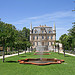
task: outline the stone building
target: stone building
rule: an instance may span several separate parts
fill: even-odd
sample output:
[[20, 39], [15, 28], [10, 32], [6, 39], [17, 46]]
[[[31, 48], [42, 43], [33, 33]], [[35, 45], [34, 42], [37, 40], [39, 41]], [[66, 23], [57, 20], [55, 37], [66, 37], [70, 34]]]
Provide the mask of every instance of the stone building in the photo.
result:
[[42, 50], [46, 51], [51, 50], [52, 50], [54, 46], [53, 45], [55, 44], [56, 36], [56, 30], [55, 25], [54, 23], [54, 28], [52, 30], [52, 27], [49, 27], [45, 25], [41, 25], [37, 27], [33, 27], [33, 30], [32, 27], [32, 23], [30, 26], [30, 41], [32, 44], [32, 48], [34, 49], [35, 47], [37, 51], [42, 48]]

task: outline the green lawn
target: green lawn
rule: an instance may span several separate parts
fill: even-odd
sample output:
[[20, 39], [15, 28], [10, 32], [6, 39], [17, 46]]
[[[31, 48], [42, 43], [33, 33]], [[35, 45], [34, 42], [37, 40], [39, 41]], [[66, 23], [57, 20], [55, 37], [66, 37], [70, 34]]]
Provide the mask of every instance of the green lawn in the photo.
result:
[[[10, 57], [5, 59], [5, 63], [2, 63], [2, 58], [0, 61], [0, 75], [75, 75], [75, 57], [73, 57], [68, 55], [67, 54], [65, 58], [63, 54], [60, 54], [51, 52], [51, 55], [43, 55], [43, 58], [54, 58], [61, 59], [65, 60], [65, 62], [61, 64], [54, 64], [42, 66], [33, 65], [27, 64], [20, 64], [16, 61], [20, 59], [31, 58], [38, 58], [41, 56], [37, 55], [33, 55], [33, 53], [28, 53], [25, 55], [26, 54], [19, 55], [21, 56], [16, 56]], [[13, 62], [10, 62], [11, 61]]]

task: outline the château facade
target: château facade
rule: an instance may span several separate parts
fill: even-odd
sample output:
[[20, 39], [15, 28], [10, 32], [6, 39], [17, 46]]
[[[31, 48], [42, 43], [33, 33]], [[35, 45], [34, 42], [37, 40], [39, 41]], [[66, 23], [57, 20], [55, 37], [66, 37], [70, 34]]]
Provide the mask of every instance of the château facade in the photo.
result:
[[32, 27], [32, 23], [30, 26], [30, 42], [32, 43], [32, 47], [33, 49], [36, 48], [36, 50], [40, 50], [39, 49], [41, 46], [45, 51], [50, 50], [54, 49], [53, 48], [54, 43], [55, 45], [56, 35], [56, 28], [54, 23], [54, 28], [52, 30], [52, 27], [49, 27], [45, 25], [41, 25], [37, 27], [33, 27], [33, 30]]

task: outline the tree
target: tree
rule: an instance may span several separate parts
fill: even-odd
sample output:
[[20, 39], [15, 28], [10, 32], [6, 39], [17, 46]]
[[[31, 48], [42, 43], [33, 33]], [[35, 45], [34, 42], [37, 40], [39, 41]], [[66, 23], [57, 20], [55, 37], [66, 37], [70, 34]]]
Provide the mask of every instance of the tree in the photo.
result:
[[63, 34], [59, 39], [61, 42], [63, 46], [64, 52], [64, 57], [65, 55], [65, 50], [72, 50], [73, 47], [74, 49], [73, 44], [73, 37], [70, 35]]
[[15, 36], [16, 38], [15, 34], [17, 30], [16, 30], [15, 26], [14, 26], [11, 24], [7, 24], [7, 25], [9, 29], [9, 37], [7, 39], [7, 44], [8, 42], [7, 46], [11, 48], [11, 52], [12, 50], [12, 49], [14, 46]]
[[61, 41], [63, 47], [64, 53], [64, 57], [65, 55], [65, 49], [68, 49], [69, 41], [68, 40], [69, 36], [65, 34], [61, 35], [62, 36], [58, 39]]
[[73, 51], [75, 47], [75, 25], [73, 25], [71, 29], [67, 30], [69, 31], [68, 35], [71, 36], [72, 39], [71, 42], [72, 40], [71, 45], [73, 48], [72, 47]]
[[30, 47], [31, 43], [30, 45], [29, 38], [30, 34], [30, 30], [25, 27], [24, 27], [22, 31], [23, 39], [23, 43], [24, 47], [23, 48], [25, 49], [25, 53], [26, 55], [26, 51], [27, 47]]
[[0, 22], [0, 39], [2, 40], [0, 40], [3, 47], [3, 63], [4, 61], [4, 55], [5, 49], [6, 41], [9, 36], [8, 33], [9, 35], [9, 29], [5, 23], [1, 21]]
[[[11, 25], [13, 24], [8, 24], [1, 21], [0, 22], [0, 37], [1, 41], [0, 39], [1, 44], [0, 42], [1, 46], [3, 46], [3, 63], [4, 61], [4, 57], [5, 47], [11, 47], [11, 51], [13, 46], [14, 45], [15, 37], [15, 35], [14, 37], [16, 29], [15, 26]], [[6, 51], [7, 53], [7, 50]]]
[[[23, 49], [24, 50], [25, 48], [25, 54], [26, 52], [26, 48], [31, 46], [30, 42], [29, 41], [29, 36], [30, 30], [25, 27], [24, 26], [23, 30], [18, 31], [20, 30], [16, 30], [15, 26], [11, 24], [3, 23], [5, 22], [0, 21], [0, 46], [3, 47], [3, 63], [4, 61], [4, 57], [5, 47], [10, 47], [11, 48], [11, 52], [13, 47], [16, 49], [18, 49], [18, 56], [19, 54], [19, 49]], [[7, 50], [6, 49], [6, 51], [7, 51]]]

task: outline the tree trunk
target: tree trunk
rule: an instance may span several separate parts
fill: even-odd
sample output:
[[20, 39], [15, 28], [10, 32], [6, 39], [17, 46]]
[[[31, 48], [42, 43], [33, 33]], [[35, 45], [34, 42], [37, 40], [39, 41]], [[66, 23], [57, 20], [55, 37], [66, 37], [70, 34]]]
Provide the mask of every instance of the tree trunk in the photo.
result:
[[30, 47], [29, 49], [29, 54], [30, 52]]
[[25, 49], [25, 55], [26, 53], [26, 47]]
[[64, 50], [64, 58], [65, 56], [65, 48]]
[[64, 58], [65, 56], [65, 45], [63, 45], [64, 53]]
[[59, 47], [58, 49], [58, 55], [59, 53]]
[[4, 63], [5, 51], [5, 40], [3, 40], [3, 63]]
[[58, 55], [59, 53], [59, 43], [58, 45]]
[[18, 57], [19, 55], [19, 47], [18, 49]]
[[7, 48], [6, 50], [6, 56], [7, 54]]

